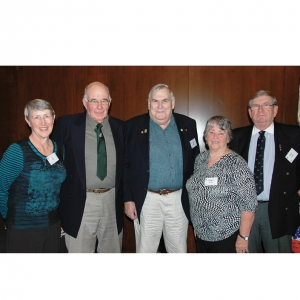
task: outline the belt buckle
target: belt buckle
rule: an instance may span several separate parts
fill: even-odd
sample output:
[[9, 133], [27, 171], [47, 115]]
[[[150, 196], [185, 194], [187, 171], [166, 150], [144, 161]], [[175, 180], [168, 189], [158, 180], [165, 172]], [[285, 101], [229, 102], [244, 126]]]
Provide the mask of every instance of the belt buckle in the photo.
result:
[[[162, 195], [168, 195], [168, 190], [166, 189], [161, 189], [159, 194]], [[167, 191], [166, 194], [163, 194], [163, 191]]]

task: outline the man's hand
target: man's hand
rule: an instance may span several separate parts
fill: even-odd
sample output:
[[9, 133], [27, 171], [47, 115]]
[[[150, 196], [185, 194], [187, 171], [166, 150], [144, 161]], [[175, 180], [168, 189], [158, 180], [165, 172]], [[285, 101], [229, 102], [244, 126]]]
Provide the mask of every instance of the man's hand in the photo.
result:
[[130, 202], [125, 202], [124, 207], [125, 205], [125, 213], [129, 218], [133, 220], [136, 219], [137, 219], [137, 213], [135, 203], [132, 201], [128, 201]]

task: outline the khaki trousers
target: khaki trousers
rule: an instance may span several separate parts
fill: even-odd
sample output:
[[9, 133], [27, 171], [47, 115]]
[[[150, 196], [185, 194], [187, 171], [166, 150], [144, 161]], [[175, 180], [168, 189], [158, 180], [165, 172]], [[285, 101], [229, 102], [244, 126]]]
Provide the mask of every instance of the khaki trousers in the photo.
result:
[[82, 220], [78, 234], [76, 239], [66, 233], [65, 239], [67, 248], [69, 253], [95, 253], [96, 239], [98, 239], [97, 253], [121, 253], [122, 249], [122, 245], [123, 231], [118, 235], [116, 220], [115, 205], [115, 190], [114, 188], [105, 193], [93, 193], [87, 192], [87, 196]]
[[136, 253], [156, 253], [162, 233], [164, 237], [165, 246], [168, 253], [187, 253], [187, 243], [188, 221], [182, 207], [181, 198], [182, 190], [177, 191], [166, 195], [161, 195], [154, 193], [148, 191], [142, 209], [140, 217], [140, 222], [136, 218], [134, 222], [136, 245]]

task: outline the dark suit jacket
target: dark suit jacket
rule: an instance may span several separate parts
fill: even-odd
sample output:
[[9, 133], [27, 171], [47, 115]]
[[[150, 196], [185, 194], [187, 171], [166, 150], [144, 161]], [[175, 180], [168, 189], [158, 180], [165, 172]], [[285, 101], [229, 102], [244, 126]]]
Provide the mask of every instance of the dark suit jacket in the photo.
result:
[[[269, 219], [273, 238], [278, 238], [285, 235], [293, 235], [300, 224], [299, 217], [299, 197], [297, 192], [300, 188], [300, 127], [291, 125], [287, 125], [274, 122], [275, 157], [274, 167], [270, 191], [269, 204]], [[230, 144], [231, 149], [239, 153], [248, 162], [248, 153], [253, 126], [248, 126], [246, 127], [238, 128], [233, 130], [233, 139]], [[291, 164], [285, 157], [292, 147], [298, 154], [294, 161]]]
[[[76, 238], [78, 233], [82, 218], [86, 199], [86, 184], [85, 161], [85, 139], [86, 117], [86, 113], [69, 115], [58, 118], [55, 125], [52, 137], [53, 139], [62, 143], [65, 148], [65, 165], [67, 172], [67, 177], [61, 188], [61, 196], [60, 211], [62, 228], [70, 235]], [[115, 191], [116, 215], [118, 230], [119, 234], [122, 229], [124, 220], [122, 175], [124, 146], [124, 121], [109, 116], [109, 122], [113, 136], [116, 150], [116, 178]]]
[[[147, 193], [149, 178], [149, 124], [150, 118], [149, 113], [132, 118], [126, 122], [124, 169], [123, 177], [124, 177], [124, 202], [134, 201], [136, 206], [138, 217], [140, 217], [141, 210]], [[196, 125], [196, 121], [184, 115], [173, 113], [178, 129], [182, 145], [183, 163], [182, 203], [184, 211], [190, 221], [189, 203], [187, 191], [185, 185], [187, 180], [192, 175], [194, 168], [194, 162], [196, 157], [199, 153], [199, 146]], [[192, 149], [190, 141], [195, 139], [197, 146]], [[147, 128], [147, 132], [142, 134], [141, 131], [145, 132]]]

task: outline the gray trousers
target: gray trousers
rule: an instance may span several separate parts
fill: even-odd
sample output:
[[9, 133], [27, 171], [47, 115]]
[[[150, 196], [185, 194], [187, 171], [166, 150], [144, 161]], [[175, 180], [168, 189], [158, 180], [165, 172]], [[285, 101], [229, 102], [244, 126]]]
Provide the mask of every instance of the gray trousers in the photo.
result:
[[273, 239], [271, 233], [269, 218], [268, 213], [268, 202], [264, 203], [259, 203], [258, 208], [256, 212], [254, 222], [252, 226], [251, 231], [249, 238], [249, 253], [260, 253], [262, 245], [266, 253], [291, 253], [291, 235], [286, 235], [279, 238]]
[[66, 233], [65, 239], [67, 248], [69, 253], [95, 253], [96, 239], [98, 239], [97, 253], [121, 253], [122, 249], [123, 230], [119, 235], [118, 233], [116, 221], [115, 202], [115, 190], [114, 188], [105, 193], [93, 193], [87, 192], [87, 196], [82, 220], [78, 234], [76, 239]]

